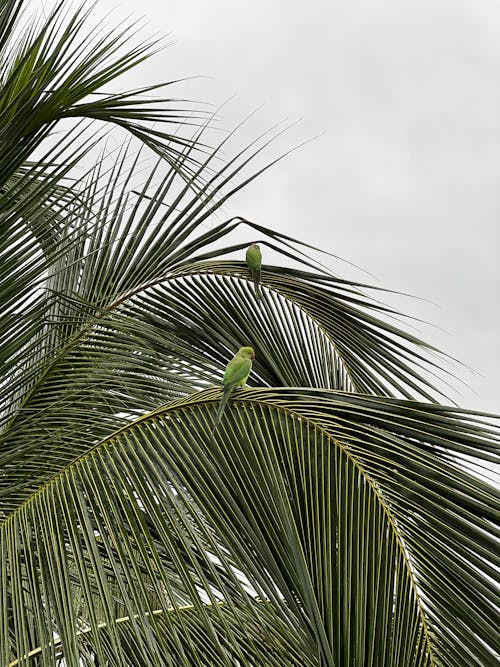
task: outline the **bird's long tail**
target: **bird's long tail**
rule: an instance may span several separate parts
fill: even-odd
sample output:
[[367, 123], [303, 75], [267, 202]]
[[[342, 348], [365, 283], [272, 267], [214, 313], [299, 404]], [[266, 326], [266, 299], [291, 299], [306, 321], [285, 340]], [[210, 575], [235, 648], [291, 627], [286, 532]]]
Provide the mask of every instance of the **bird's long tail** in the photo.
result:
[[213, 432], [217, 429], [218, 425], [219, 425], [223, 415], [225, 407], [233, 389], [232, 385], [225, 385], [223, 392], [218, 408], [214, 423]]
[[260, 299], [261, 297], [260, 282], [260, 270], [257, 270], [253, 272], [254, 283], [255, 295], [256, 299]]

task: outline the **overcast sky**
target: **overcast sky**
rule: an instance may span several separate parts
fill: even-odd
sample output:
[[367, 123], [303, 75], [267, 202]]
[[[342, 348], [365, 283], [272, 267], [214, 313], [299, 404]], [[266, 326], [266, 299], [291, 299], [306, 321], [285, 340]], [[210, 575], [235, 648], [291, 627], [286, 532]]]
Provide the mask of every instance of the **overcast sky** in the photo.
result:
[[420, 327], [423, 337], [478, 372], [458, 371], [472, 389], [463, 388], [455, 400], [465, 407], [500, 413], [500, 273], [499, 269], [500, 157], [500, 4], [497, 0], [349, 0], [305, 2], [212, 0], [98, 0], [98, 13], [111, 12], [112, 23], [129, 15], [146, 18], [146, 34], [168, 34], [174, 44], [154, 58], [139, 75], [130, 76], [131, 86], [194, 75], [205, 77], [179, 87], [176, 94], [217, 104], [236, 96], [222, 112], [228, 130], [245, 115], [263, 105], [256, 118], [240, 131], [241, 146], [282, 119], [303, 120], [285, 135], [287, 147], [324, 132], [322, 136], [298, 150], [252, 186], [226, 209], [228, 214], [240, 214], [329, 250], [375, 274], [376, 280], [332, 261], [335, 273], [431, 300], [383, 300], [442, 328]]

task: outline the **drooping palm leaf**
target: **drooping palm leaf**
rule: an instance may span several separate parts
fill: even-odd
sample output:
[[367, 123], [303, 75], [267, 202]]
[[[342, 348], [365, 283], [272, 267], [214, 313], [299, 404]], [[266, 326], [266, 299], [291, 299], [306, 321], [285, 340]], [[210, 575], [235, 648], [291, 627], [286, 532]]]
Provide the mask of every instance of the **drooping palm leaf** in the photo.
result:
[[[171, 101], [167, 99], [148, 99], [143, 96], [160, 86], [154, 86], [123, 94], [102, 94], [102, 89], [121, 75], [140, 63], [152, 54], [156, 44], [142, 44], [133, 48], [128, 47], [132, 31], [129, 27], [120, 33], [107, 34], [96, 27], [90, 27], [89, 12], [82, 7], [67, 19], [63, 11], [65, 3], [60, 2], [37, 31], [29, 26], [22, 38], [14, 28], [15, 22], [9, 19], [18, 9], [5, 0], [1, 6], [2, 19], [10, 29], [1, 71], [0, 119], [0, 144], [2, 148], [2, 162], [0, 166], [0, 184], [14, 170], [30, 157], [41, 142], [48, 138], [56, 124], [66, 118], [78, 117], [99, 120], [119, 125], [144, 140], [167, 160], [176, 165], [182, 147], [192, 144], [191, 140], [147, 128], [147, 122], [179, 123], [185, 121], [188, 110], [165, 107]], [[97, 99], [89, 100], [90, 96], [98, 93]]]
[[[93, 627], [91, 644], [102, 657], [124, 650], [116, 619], [127, 616], [137, 647], [137, 660], [170, 665], [167, 655], [180, 655], [182, 643], [190, 645], [189, 660], [177, 664], [207, 664], [212, 649], [220, 664], [234, 664], [235, 655], [245, 664], [259, 664], [252, 634], [246, 639], [232, 635], [231, 626], [248, 612], [265, 628], [264, 608], [305, 636], [296, 646], [312, 664], [457, 665], [495, 665], [495, 613], [499, 600], [493, 579], [498, 578], [498, 490], [458, 464], [466, 452], [499, 462], [500, 429], [474, 414], [452, 408], [318, 390], [256, 389], [239, 392], [214, 440], [209, 433], [220, 391], [208, 390], [166, 406], [128, 426], [67, 467], [17, 508], [1, 528], [2, 544], [8, 555], [3, 608], [8, 617], [7, 593], [23, 581], [27, 591], [38, 590], [46, 611], [46, 642], [51, 642], [53, 629], [60, 636], [69, 665], [84, 635], [75, 638], [75, 623]], [[13, 598], [17, 644], [8, 658], [28, 651], [30, 617], [20, 594]], [[200, 652], [195, 627], [186, 621], [179, 636], [176, 629], [186, 603], [200, 614], [212, 648]], [[75, 612], [70, 583], [81, 590], [86, 603]], [[227, 653], [224, 642], [241, 648], [241, 655]], [[106, 638], [98, 639], [97, 624], [106, 623]], [[265, 604], [244, 591], [249, 585]], [[158, 609], [166, 624], [157, 627]]]

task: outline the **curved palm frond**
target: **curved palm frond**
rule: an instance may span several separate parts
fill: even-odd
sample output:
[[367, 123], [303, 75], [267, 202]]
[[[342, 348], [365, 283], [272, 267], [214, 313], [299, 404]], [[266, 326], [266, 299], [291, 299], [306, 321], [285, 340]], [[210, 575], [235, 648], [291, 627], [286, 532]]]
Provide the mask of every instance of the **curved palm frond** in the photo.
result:
[[[3, 1], [1, 11], [6, 33], [0, 84], [0, 143], [2, 147], [2, 162], [0, 170], [0, 183], [26, 161], [41, 143], [49, 137], [57, 123], [66, 118], [78, 117], [103, 121], [121, 126], [155, 150], [167, 161], [176, 164], [184, 147], [192, 145], [192, 140], [146, 128], [148, 123], [174, 123], [177, 129], [181, 122], [188, 123], [186, 117], [192, 110], [170, 108], [170, 99], [148, 99], [143, 96], [162, 86], [158, 85], [122, 94], [104, 94], [100, 92], [107, 85], [152, 55], [157, 44], [142, 44], [131, 49], [128, 45], [133, 31], [130, 27], [120, 32], [107, 34], [98, 27], [89, 27], [90, 11], [81, 6], [68, 18], [64, 12], [65, 2], [60, 2], [37, 30], [31, 25], [20, 34], [16, 26], [15, 16], [22, 2], [12, 3]], [[98, 95], [97, 99], [88, 100], [91, 95]], [[197, 121], [194, 114], [190, 122]]]
[[[17, 630], [5, 664], [36, 648], [29, 645], [29, 626], [43, 615], [46, 652], [56, 631], [68, 665], [75, 663], [85, 641], [102, 660], [116, 651], [113, 664], [119, 664], [128, 648], [116, 619], [124, 618], [137, 643], [137, 664], [207, 664], [207, 659], [219, 664], [260, 664], [256, 647], [263, 633], [281, 631], [275, 664], [293, 664], [293, 651], [302, 664], [462, 665], [465, 654], [469, 664], [494, 665], [497, 630], [494, 619], [498, 603], [498, 493], [477, 471], [468, 474], [460, 464], [471, 455], [499, 462], [500, 428], [473, 413], [446, 407], [328, 391], [275, 389], [242, 390], [232, 401], [215, 439], [208, 435], [221, 391], [209, 390], [178, 400], [129, 424], [58, 473], [16, 508], [0, 529], [5, 552], [3, 608]], [[248, 614], [253, 631], [244, 639], [240, 623]], [[185, 605], [202, 621], [200, 628], [186, 618]], [[280, 658], [280, 641], [287, 648]], [[98, 628], [105, 623], [105, 638]]]
[[440, 369], [428, 353], [437, 351], [431, 346], [388, 321], [399, 314], [367, 297], [360, 289], [370, 287], [317, 272], [307, 272], [291, 267], [264, 265], [261, 274], [261, 281], [267, 297], [259, 304], [252, 297], [247, 284], [252, 279], [244, 262], [212, 261], [185, 263], [174, 269], [162, 280], [131, 296], [132, 310], [137, 318], [140, 306], [147, 302], [145, 311], [156, 314], [159, 337], [162, 331], [159, 319], [163, 313], [164, 325], [171, 335], [179, 334], [183, 325], [171, 318], [172, 311], [182, 312], [184, 328], [196, 331], [190, 342], [194, 348], [200, 340], [209, 348], [211, 339], [223, 342], [225, 355], [242, 341], [250, 341], [259, 352], [259, 381], [269, 385], [314, 386], [390, 396], [418, 397], [433, 401], [440, 392], [434, 385]]
[[[303, 644], [304, 638], [296, 630], [292, 630], [275, 615], [268, 603], [260, 603], [258, 616], [234, 604], [230, 608], [224, 603], [216, 603], [215, 607], [208, 607], [205, 614], [201, 616], [193, 605], [184, 607], [154, 610], [151, 614], [146, 611], [146, 617], [152, 616], [154, 621], [148, 629], [151, 635], [163, 637], [163, 641], [157, 643], [156, 650], [146, 654], [147, 664], [162, 664], [191, 666], [196, 665], [221, 664], [221, 651], [230, 660], [230, 664], [261, 665], [265, 664], [271, 667], [313, 667], [318, 663], [305, 652]], [[94, 665], [97, 655], [112, 667], [120, 667], [124, 664], [139, 667], [143, 667], [145, 658], [143, 651], [137, 651], [136, 626], [138, 615], [133, 618], [127, 616], [116, 619], [117, 649], [111, 648], [116, 640], [115, 636], [111, 636], [107, 624], [101, 622], [97, 630], [87, 629], [78, 633], [80, 640], [80, 659]], [[33, 649], [27, 656], [32, 661], [42, 656], [45, 649], [50, 660], [64, 660], [64, 652], [60, 638], [53, 641], [53, 646]], [[206, 628], [205, 617], [209, 617], [217, 632], [216, 640]], [[182, 644], [168, 639], [173, 634], [180, 636], [188, 634], [189, 641]], [[166, 658], [161, 661], [158, 657], [158, 651], [167, 652]], [[20, 661], [16, 659], [9, 663], [8, 667], [18, 667]]]

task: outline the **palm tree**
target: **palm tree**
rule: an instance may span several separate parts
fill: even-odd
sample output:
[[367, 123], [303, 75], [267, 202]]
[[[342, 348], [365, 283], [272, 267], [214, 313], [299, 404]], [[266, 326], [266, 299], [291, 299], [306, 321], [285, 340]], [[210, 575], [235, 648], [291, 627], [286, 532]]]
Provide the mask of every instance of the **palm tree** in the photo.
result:
[[[40, 25], [22, 19], [20, 0], [0, 0], [0, 278], [1, 282], [0, 583], [0, 665], [106, 665], [433, 666], [496, 665], [498, 657], [498, 490], [484, 472], [499, 461], [498, 418], [441, 404], [441, 363], [434, 349], [395, 323], [396, 314], [378, 302], [371, 287], [338, 278], [309, 258], [308, 246], [243, 218], [221, 219], [218, 215], [224, 202], [261, 172], [245, 178], [242, 170], [270, 141], [266, 136], [223, 163], [227, 137], [211, 150], [201, 139], [209, 118], [189, 106], [151, 97], [153, 88], [118, 94], [100, 92], [155, 50], [155, 44], [127, 47], [131, 31], [108, 34], [89, 29], [87, 11], [68, 12], [64, 2]], [[212, 434], [224, 367], [237, 348], [250, 343], [258, 354], [248, 384], [230, 400], [220, 427]], [[250, 272], [238, 256], [256, 238], [278, 264], [262, 266], [262, 300], [255, 301]], [[133, 143], [109, 155], [104, 126], [128, 133], [158, 159], [146, 175]], [[236, 229], [246, 230], [244, 243], [231, 240]]]

